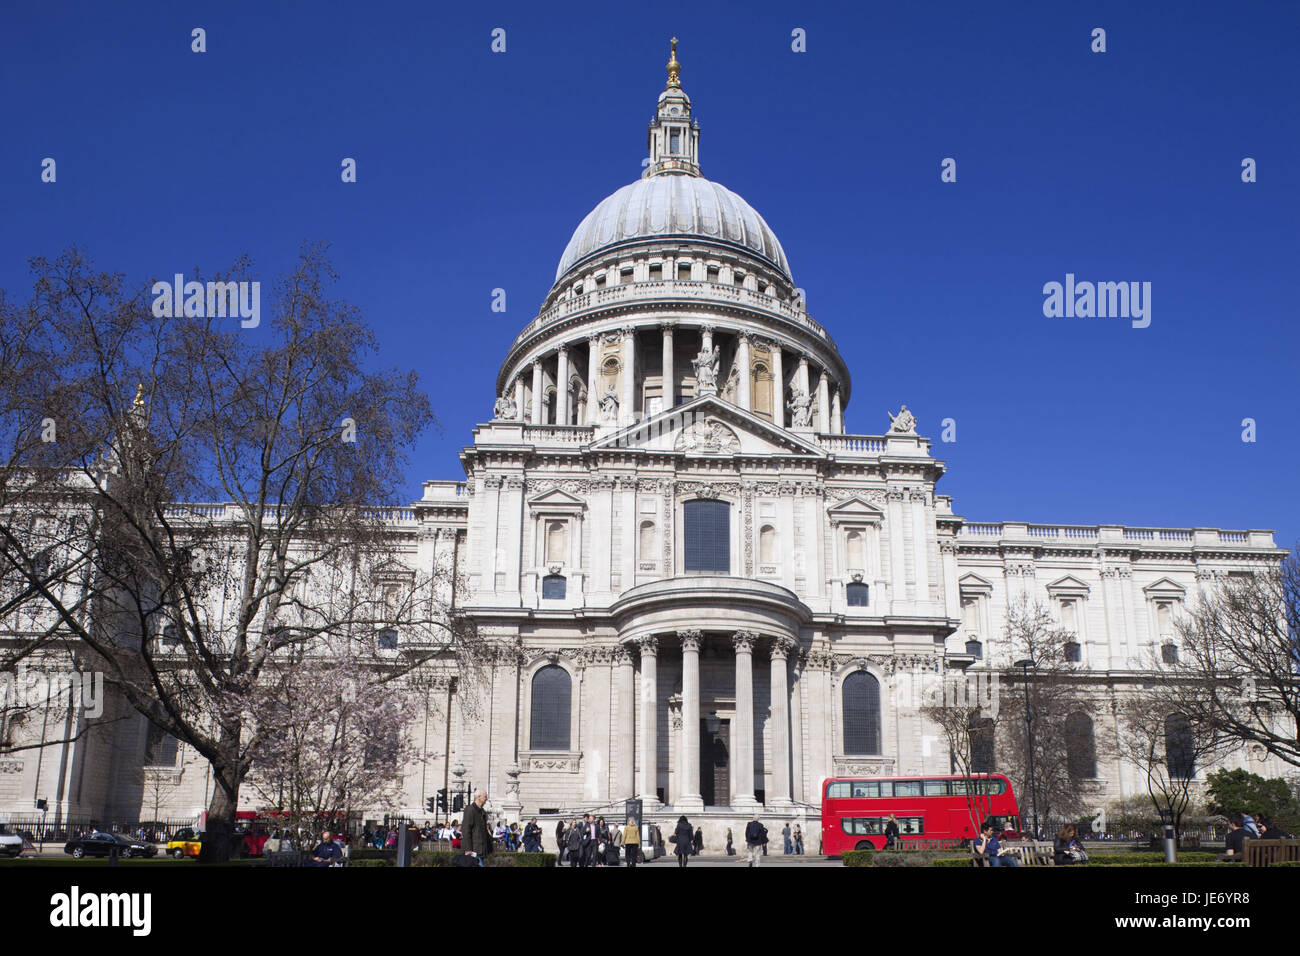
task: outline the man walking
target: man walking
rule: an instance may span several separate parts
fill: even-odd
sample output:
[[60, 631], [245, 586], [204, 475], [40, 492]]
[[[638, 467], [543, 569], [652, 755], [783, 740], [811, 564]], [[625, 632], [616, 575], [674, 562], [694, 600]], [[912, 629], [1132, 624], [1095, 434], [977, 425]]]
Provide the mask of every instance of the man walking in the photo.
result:
[[754, 867], [760, 864], [764, 846], [767, 841], [767, 830], [759, 821], [758, 814], [755, 813], [752, 820], [747, 824], [745, 832], [748, 866]]
[[487, 800], [487, 792], [482, 789], [476, 789], [472, 802], [466, 811], [462, 831], [462, 847], [464, 854], [477, 860], [479, 866], [484, 866], [486, 857], [492, 852], [492, 835], [488, 825], [484, 807]]
[[783, 841], [784, 847], [783, 851], [785, 855], [790, 855], [793, 851], [792, 830], [789, 822], [787, 821], [782, 830]]
[[581, 866], [586, 867], [596, 866], [596, 856], [599, 839], [597, 827], [592, 815], [589, 813], [584, 815], [583, 826], [582, 861]]

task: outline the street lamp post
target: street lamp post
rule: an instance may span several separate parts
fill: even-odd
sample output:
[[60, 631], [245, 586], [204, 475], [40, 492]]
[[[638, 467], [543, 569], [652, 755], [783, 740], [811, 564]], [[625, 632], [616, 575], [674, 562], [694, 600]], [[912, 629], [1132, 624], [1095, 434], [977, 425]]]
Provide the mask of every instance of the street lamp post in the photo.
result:
[[1031, 798], [1034, 839], [1038, 839], [1039, 831], [1037, 809], [1037, 801], [1034, 762], [1034, 743], [1028, 679], [1028, 669], [1037, 665], [1031, 658], [1026, 658], [1015, 662], [1014, 666], [1021, 668], [1025, 691], [1025, 717], [1027, 736], [1028, 766]]

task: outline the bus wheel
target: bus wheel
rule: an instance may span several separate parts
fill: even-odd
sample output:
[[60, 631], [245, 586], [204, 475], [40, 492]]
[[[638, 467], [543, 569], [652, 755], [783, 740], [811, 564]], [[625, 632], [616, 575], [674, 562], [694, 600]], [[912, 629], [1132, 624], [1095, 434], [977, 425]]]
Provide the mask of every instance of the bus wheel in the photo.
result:
[[875, 848], [873, 844], [869, 841], [859, 841], [855, 846], [855, 850], [874, 850]]

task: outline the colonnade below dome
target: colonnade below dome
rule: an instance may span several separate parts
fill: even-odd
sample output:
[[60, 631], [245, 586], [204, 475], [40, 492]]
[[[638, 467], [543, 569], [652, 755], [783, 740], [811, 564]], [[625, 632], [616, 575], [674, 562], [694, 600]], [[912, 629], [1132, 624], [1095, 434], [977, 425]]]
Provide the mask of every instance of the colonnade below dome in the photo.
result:
[[746, 331], [682, 321], [601, 331], [568, 341], [560, 340], [519, 368], [505, 392], [507, 412], [497, 416], [537, 424], [625, 426], [711, 393], [780, 427], [806, 428], [829, 434], [844, 433], [841, 388], [830, 369], [818, 363], [816, 358], [775, 340]]

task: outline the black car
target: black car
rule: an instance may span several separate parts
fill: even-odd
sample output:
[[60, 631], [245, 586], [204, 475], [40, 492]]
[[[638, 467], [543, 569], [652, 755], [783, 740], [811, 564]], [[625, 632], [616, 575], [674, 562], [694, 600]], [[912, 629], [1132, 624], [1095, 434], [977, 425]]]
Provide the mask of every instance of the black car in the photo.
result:
[[78, 859], [88, 856], [109, 856], [116, 846], [116, 851], [122, 858], [141, 857], [151, 857], [157, 854], [157, 847], [149, 843], [128, 839], [118, 834], [104, 833], [95, 833], [73, 839], [65, 845], [64, 852]]

